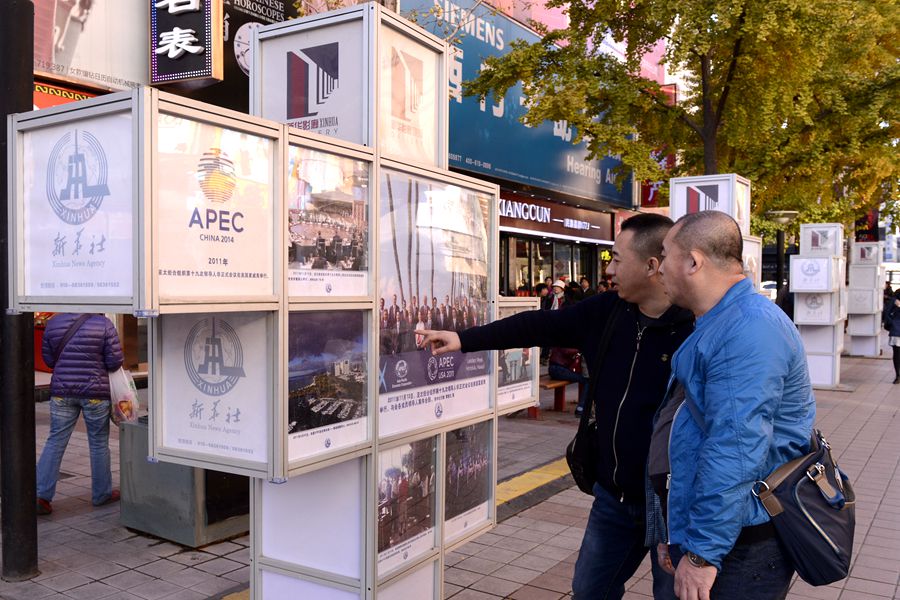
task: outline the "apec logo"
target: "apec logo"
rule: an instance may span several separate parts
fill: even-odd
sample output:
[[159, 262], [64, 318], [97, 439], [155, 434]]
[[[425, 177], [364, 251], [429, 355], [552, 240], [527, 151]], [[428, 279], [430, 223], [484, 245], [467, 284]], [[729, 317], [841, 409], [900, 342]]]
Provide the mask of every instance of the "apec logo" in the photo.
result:
[[396, 363], [395, 368], [395, 374], [399, 382], [405, 381], [409, 373], [408, 363], [404, 360], [401, 359]]
[[208, 396], [221, 396], [231, 391], [237, 384], [240, 379], [246, 376], [243, 367], [243, 353], [240, 339], [228, 322], [217, 318], [206, 318], [197, 322], [188, 334], [184, 349], [184, 358], [186, 371], [190, 380], [199, 391]]
[[287, 53], [287, 82], [286, 115], [288, 119], [298, 119], [317, 115], [332, 94], [339, 86], [339, 43], [335, 42]]
[[[210, 148], [200, 159], [197, 166], [197, 178], [198, 184], [205, 198], [212, 204], [223, 204], [231, 200], [237, 181], [234, 164], [224, 151], [219, 148]], [[242, 212], [208, 208], [202, 213], [199, 207], [195, 207], [190, 218], [188, 229], [197, 226], [201, 229], [208, 230], [216, 229], [221, 232], [229, 232], [240, 233], [244, 231], [243, 223], [244, 217]], [[222, 241], [217, 238], [210, 241]], [[223, 241], [234, 241], [230, 239]]]
[[74, 130], [63, 135], [53, 148], [48, 159], [46, 185], [46, 191], [49, 203], [55, 214], [64, 222], [71, 225], [80, 225], [90, 220], [98, 211], [104, 198], [110, 194], [108, 183], [108, 166], [106, 154], [98, 139], [87, 131]]

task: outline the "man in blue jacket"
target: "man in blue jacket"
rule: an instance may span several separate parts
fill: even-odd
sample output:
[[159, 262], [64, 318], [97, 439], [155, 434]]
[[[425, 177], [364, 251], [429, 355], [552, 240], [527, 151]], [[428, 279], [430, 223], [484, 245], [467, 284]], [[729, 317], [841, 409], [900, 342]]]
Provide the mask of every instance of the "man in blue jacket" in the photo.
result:
[[92, 504], [98, 506], [118, 501], [120, 491], [112, 489], [112, 483], [109, 446], [110, 387], [108, 373], [119, 369], [124, 361], [119, 339], [112, 321], [100, 314], [83, 315], [62, 313], [50, 318], [43, 338], [42, 355], [48, 366], [52, 368], [50, 408], [51, 423], [49, 435], [37, 466], [37, 515], [50, 514], [63, 455], [80, 413], [83, 415], [88, 436], [92, 481]]
[[674, 355], [672, 376], [685, 388], [685, 407], [674, 416], [669, 447], [671, 478], [668, 499], [669, 542], [675, 571], [675, 590], [681, 600], [766, 600], [786, 597], [794, 569], [781, 550], [765, 509], [751, 493], [755, 481], [763, 479], [779, 466], [807, 452], [816, 411], [804, 350], [796, 328], [775, 304], [755, 292], [750, 281], [742, 275], [742, 237], [736, 221], [722, 212], [707, 211], [683, 216], [669, 232], [664, 240], [663, 282], [671, 301], [691, 310], [696, 317], [695, 331]]
[[[693, 316], [687, 311], [671, 304], [659, 279], [658, 270], [663, 238], [673, 224], [669, 218], [648, 212], [625, 221], [612, 249], [613, 259], [607, 269], [618, 291], [596, 295], [554, 311], [527, 311], [481, 327], [471, 328], [460, 333], [427, 331], [421, 345], [431, 345], [434, 354], [460, 350], [464, 352], [534, 346], [578, 348], [591, 367], [590, 378], [596, 381], [591, 399], [596, 410], [598, 470], [593, 502], [575, 570], [572, 584], [575, 600], [620, 599], [625, 594], [624, 586], [646, 555], [645, 471], [654, 414], [663, 398], [670, 372], [671, 356], [693, 329]], [[672, 578], [653, 561], [654, 595], [657, 600], [672, 599], [674, 591]], [[595, 369], [599, 341], [616, 304], [622, 308], [612, 327], [608, 350], [602, 363]]]

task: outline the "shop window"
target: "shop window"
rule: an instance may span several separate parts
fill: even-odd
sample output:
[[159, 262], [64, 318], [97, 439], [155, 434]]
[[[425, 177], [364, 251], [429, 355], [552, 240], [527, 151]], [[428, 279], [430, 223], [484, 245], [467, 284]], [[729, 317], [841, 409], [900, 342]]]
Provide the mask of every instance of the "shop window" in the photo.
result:
[[546, 240], [535, 240], [531, 242], [532, 248], [532, 269], [531, 273], [533, 285], [543, 282], [547, 278], [553, 278], [555, 274], [553, 271], [553, 242]]
[[508, 256], [507, 269], [510, 278], [508, 286], [510, 288], [510, 295], [515, 295], [515, 291], [524, 292], [531, 291], [532, 288], [530, 270], [529, 249], [529, 240], [516, 237], [510, 237], [508, 246], [509, 250]]
[[570, 244], [556, 243], [553, 246], [553, 270], [552, 277], [555, 279], [565, 278], [572, 280], [572, 247]]

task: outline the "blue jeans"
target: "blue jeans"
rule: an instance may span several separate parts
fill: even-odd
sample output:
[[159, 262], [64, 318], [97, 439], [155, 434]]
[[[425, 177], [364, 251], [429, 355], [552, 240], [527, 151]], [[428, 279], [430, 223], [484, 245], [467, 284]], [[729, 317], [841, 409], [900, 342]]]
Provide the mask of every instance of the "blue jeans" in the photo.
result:
[[[622, 503], [599, 485], [594, 484], [594, 500], [575, 567], [572, 586], [574, 600], [619, 600], [624, 596], [626, 583], [634, 574], [649, 550], [644, 546], [645, 526], [645, 505]], [[659, 567], [655, 547], [651, 550], [654, 600], [675, 600], [674, 589], [674, 578]]]
[[582, 384], [583, 389], [578, 401], [577, 409], [579, 413], [585, 406], [586, 398], [588, 391], [588, 387], [589, 378], [580, 373], [576, 373], [562, 366], [555, 363], [550, 363], [548, 367], [548, 374], [551, 379], [558, 380], [570, 381]]
[[[722, 562], [722, 568], [717, 575], [710, 594], [711, 600], [783, 600], [788, 592], [794, 570], [789, 560], [785, 555], [777, 538], [773, 538], [753, 543], [735, 545]], [[670, 556], [675, 567], [684, 554], [678, 546], [670, 546]]]
[[50, 400], [50, 411], [51, 419], [50, 432], [37, 466], [37, 497], [49, 501], [54, 497], [62, 459], [72, 432], [78, 419], [79, 413], [83, 413], [88, 436], [92, 479], [92, 503], [98, 506], [110, 498], [112, 490], [109, 441], [110, 400], [70, 398], [53, 396]]

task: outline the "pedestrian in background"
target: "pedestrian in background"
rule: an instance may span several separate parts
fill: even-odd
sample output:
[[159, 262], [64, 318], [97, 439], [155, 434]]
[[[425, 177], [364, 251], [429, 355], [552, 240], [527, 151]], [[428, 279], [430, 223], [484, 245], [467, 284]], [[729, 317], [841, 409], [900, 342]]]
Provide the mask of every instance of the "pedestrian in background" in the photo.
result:
[[894, 293], [884, 311], [884, 325], [889, 333], [889, 344], [892, 349], [892, 357], [895, 374], [895, 378], [892, 384], [900, 384], [900, 290]]
[[49, 319], [43, 338], [42, 357], [51, 369], [50, 432], [37, 466], [37, 514], [42, 515], [50, 514], [62, 459], [79, 414], [83, 414], [88, 437], [92, 482], [92, 505], [99, 506], [120, 500], [119, 491], [112, 488], [109, 442], [110, 402], [109, 372], [119, 370], [124, 359], [119, 339], [112, 321], [100, 314], [79, 314], [61, 313]]
[[751, 281], [742, 274], [742, 236], [737, 222], [721, 211], [704, 211], [683, 216], [665, 237], [662, 280], [670, 300], [694, 312], [697, 328], [673, 356], [672, 364], [673, 383], [682, 387], [685, 409], [675, 412], [668, 441], [670, 472], [668, 491], [669, 570], [675, 565], [675, 591], [681, 600], [770, 600], [785, 599], [794, 571], [777, 538], [768, 514], [751, 490], [782, 464], [806, 454], [815, 418], [815, 404], [803, 345], [796, 327], [776, 305], [755, 291]]

